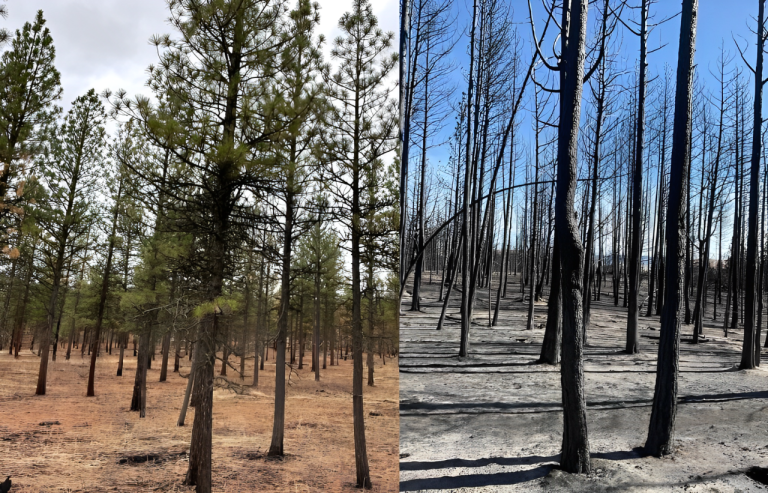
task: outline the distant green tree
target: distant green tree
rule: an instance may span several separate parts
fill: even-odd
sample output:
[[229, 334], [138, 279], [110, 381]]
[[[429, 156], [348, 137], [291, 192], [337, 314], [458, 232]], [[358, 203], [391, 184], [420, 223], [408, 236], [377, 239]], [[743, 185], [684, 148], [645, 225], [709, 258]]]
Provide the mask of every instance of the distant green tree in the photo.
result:
[[304, 274], [312, 287], [312, 296], [314, 313], [313, 318], [313, 337], [312, 368], [315, 374], [315, 382], [320, 380], [319, 349], [321, 341], [321, 327], [322, 323], [321, 308], [323, 297], [323, 290], [335, 286], [334, 277], [339, 275], [339, 265], [341, 257], [341, 251], [339, 245], [338, 234], [319, 218], [318, 218], [307, 234], [302, 237], [297, 245], [296, 260], [296, 269]]

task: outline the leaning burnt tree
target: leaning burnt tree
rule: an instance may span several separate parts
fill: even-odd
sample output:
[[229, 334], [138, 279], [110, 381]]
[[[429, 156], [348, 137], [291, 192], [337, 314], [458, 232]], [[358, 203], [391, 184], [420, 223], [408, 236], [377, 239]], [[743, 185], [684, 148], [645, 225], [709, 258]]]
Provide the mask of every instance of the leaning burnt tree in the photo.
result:
[[666, 226], [666, 257], [665, 273], [666, 285], [662, 312], [655, 388], [648, 434], [645, 445], [646, 450], [654, 456], [669, 455], [673, 450], [673, 435], [677, 404], [677, 390], [679, 363], [679, 338], [681, 318], [682, 297], [686, 295], [681, 288], [685, 269], [686, 219], [686, 186], [690, 165], [690, 138], [692, 130], [692, 112], [691, 108], [698, 0], [684, 0], [682, 8], [673, 127], [673, 136], [669, 185], [668, 212]]

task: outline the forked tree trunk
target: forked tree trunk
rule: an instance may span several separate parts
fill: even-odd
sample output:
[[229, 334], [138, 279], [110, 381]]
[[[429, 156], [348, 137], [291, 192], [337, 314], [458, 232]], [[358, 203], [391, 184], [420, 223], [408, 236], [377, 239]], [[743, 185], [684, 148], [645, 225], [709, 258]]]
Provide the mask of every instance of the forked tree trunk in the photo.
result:
[[560, 253], [562, 310], [561, 383], [564, 426], [560, 466], [565, 471], [573, 473], [589, 473], [591, 467], [587, 426], [583, 368], [583, 321], [582, 302], [583, 250], [574, 209], [574, 203], [577, 181], [579, 122], [584, 73], [585, 45], [587, 22], [588, 0], [572, 0], [569, 8], [563, 8], [562, 25], [563, 30], [560, 69], [560, 122], [558, 132], [555, 219]]

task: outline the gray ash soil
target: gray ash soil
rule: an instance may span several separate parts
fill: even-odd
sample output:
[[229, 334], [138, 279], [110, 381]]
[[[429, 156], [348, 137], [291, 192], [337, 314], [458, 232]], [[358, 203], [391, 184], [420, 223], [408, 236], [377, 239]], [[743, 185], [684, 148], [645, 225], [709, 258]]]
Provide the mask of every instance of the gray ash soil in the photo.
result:
[[[559, 367], [537, 364], [546, 318], [546, 302], [536, 303], [534, 330], [526, 331], [527, 303], [522, 303], [518, 283], [510, 284], [496, 327], [488, 328], [488, 291], [479, 291], [470, 338], [470, 358], [458, 359], [460, 293], [453, 292], [444, 331], [435, 331], [442, 304], [437, 302], [439, 282], [422, 286], [422, 312], [410, 312], [411, 296], [404, 296], [400, 324], [400, 491], [449, 491], [473, 493], [510, 492], [768, 492], [768, 487], [746, 474], [751, 467], [768, 467], [768, 372], [763, 369], [741, 371], [736, 368], [740, 360], [742, 331], [731, 331], [726, 339], [722, 330], [722, 307], [718, 307], [719, 321], [712, 321], [711, 302], [705, 318], [704, 343], [691, 344], [692, 325], [682, 325], [675, 454], [661, 459], [644, 456], [641, 448], [645, 442], [653, 395], [659, 328], [658, 316], [640, 317], [640, 354], [623, 354], [626, 335], [626, 308], [613, 306], [613, 299], [605, 295], [593, 305], [585, 357], [585, 369], [590, 441], [594, 471], [588, 475], [573, 475], [557, 470], [562, 434], [561, 393]], [[768, 351], [762, 354], [768, 370]]]

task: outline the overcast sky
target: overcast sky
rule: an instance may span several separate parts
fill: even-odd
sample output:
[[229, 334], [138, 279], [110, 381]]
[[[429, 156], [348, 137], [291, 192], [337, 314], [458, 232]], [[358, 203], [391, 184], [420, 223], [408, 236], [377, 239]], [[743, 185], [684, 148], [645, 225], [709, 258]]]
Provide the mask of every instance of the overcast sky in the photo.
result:
[[[63, 90], [62, 106], [67, 109], [76, 97], [93, 88], [99, 93], [108, 88], [114, 91], [123, 87], [131, 96], [142, 93], [150, 95], [145, 86], [147, 67], [158, 59], [155, 49], [147, 42], [152, 34], [173, 33], [167, 21], [168, 13], [165, 0], [6, 0], [9, 13], [7, 20], [0, 19], [0, 25], [14, 31], [21, 28], [26, 21], [33, 21], [36, 11], [42, 9], [56, 47], [56, 65], [61, 74]], [[341, 15], [351, 9], [352, 0], [319, 0], [321, 20], [318, 33], [326, 36], [325, 56], [329, 57], [331, 41], [340, 34], [336, 26]], [[397, 32], [399, 5], [396, 0], [374, 0], [371, 4], [383, 30]]]

